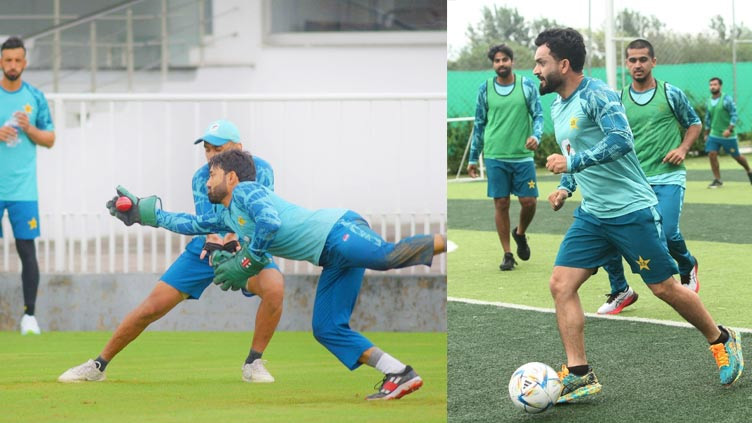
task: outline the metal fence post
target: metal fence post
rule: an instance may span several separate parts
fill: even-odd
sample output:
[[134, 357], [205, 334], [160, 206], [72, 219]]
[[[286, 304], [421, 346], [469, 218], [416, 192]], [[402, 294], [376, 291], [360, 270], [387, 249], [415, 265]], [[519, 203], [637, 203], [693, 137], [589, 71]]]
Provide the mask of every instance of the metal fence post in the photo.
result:
[[[64, 222], [63, 215], [63, 177], [55, 178], [56, 189], [54, 205], [55, 209], [54, 213], [55, 217], [54, 230], [54, 245], [55, 255], [54, 270], [61, 273], [65, 267], [65, 242], [63, 226]], [[55, 98], [54, 103], [54, 123], [55, 127], [60, 129], [64, 127], [65, 117], [65, 108], [63, 99], [59, 98]], [[62, 161], [57, 161], [56, 167], [58, 175], [63, 175]]]
[[167, 4], [167, 0], [162, 0], [161, 27], [161, 79], [164, 83], [167, 79], [169, 56], [168, 36], [167, 27], [168, 22], [167, 17], [168, 9]]
[[[53, 37], [53, 92], [59, 92], [59, 81], [61, 65], [61, 35], [59, 30], [54, 32]], [[53, 23], [55, 27], [60, 24], [60, 0], [53, 0]]]
[[133, 45], [133, 16], [132, 9], [128, 8], [126, 12], [126, 56], [127, 78], [127, 84], [129, 93], [133, 91], [134, 56]]
[[96, 91], [96, 83], [97, 61], [97, 54], [96, 31], [96, 22], [91, 22], [90, 25], [90, 89], [91, 93]]

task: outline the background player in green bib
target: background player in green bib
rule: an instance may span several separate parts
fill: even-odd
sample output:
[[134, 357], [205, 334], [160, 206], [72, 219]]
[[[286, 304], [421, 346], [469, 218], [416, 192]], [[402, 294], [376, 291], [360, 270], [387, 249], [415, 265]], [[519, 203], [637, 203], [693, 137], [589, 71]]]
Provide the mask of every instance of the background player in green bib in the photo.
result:
[[511, 192], [518, 197], [521, 207], [519, 223], [511, 232], [517, 246], [517, 256], [523, 260], [529, 260], [530, 252], [525, 233], [535, 214], [538, 193], [533, 154], [540, 141], [543, 125], [543, 115], [536, 86], [531, 80], [513, 73], [513, 51], [507, 46], [502, 44], [491, 48], [487, 54], [497, 75], [481, 84], [477, 98], [474, 128], [468, 168], [469, 175], [474, 178], [478, 175], [477, 167], [479, 156], [482, 150], [488, 179], [487, 196], [494, 199], [496, 228], [504, 253], [500, 270], [511, 270], [516, 263], [509, 242], [510, 225], [509, 210]]
[[[35, 316], [35, 305], [39, 282], [39, 271], [34, 240], [40, 235], [39, 222], [36, 162], [36, 149], [38, 145], [49, 148], [53, 146], [55, 139], [54, 127], [47, 102], [42, 92], [21, 79], [26, 63], [26, 52], [23, 42], [19, 38], [10, 37], [0, 47], [0, 59], [2, 63], [3, 77], [0, 83], [0, 122], [4, 122], [0, 130], [0, 218], [7, 209], [13, 231], [16, 246], [22, 265], [22, 280], [24, 300], [24, 314], [20, 323], [21, 334], [37, 334], [41, 332]], [[4, 236], [0, 226], [0, 237]]]
[[737, 139], [734, 130], [737, 119], [736, 108], [732, 97], [722, 92], [722, 80], [716, 76], [709, 80], [711, 95], [707, 103], [707, 112], [705, 118], [705, 135], [706, 145], [705, 150], [708, 154], [714, 179], [707, 188], [717, 188], [723, 185], [717, 156], [721, 147], [737, 161], [746, 171], [752, 184], [752, 172], [746, 159], [739, 151]]
[[545, 30], [535, 40], [536, 47], [534, 73], [540, 80], [540, 94], [555, 92], [559, 94], [550, 107], [556, 138], [563, 154], [552, 154], [547, 159], [547, 169], [562, 176], [560, 185], [548, 198], [553, 210], [559, 210], [578, 185], [581, 189], [582, 203], [574, 212], [574, 219], [559, 248], [550, 282], [550, 288], [555, 304], [558, 328], [568, 361], [559, 374], [564, 386], [559, 402], [567, 402], [600, 392], [601, 386], [588, 362], [585, 351], [584, 328], [585, 319], [578, 293], [579, 287], [601, 266], [607, 263], [617, 254], [623, 256], [656, 296], [671, 306], [686, 320], [698, 329], [707, 340], [720, 372], [721, 384], [728, 385], [737, 380], [744, 368], [739, 334], [731, 329], [717, 326], [697, 294], [691, 290], [683, 288], [673, 277], [678, 269], [667, 248], [656, 206], [658, 201], [641, 168], [633, 147], [633, 136], [618, 94], [609, 89], [602, 81], [584, 77], [585, 47], [583, 38], [577, 31], [569, 28]]
[[[625, 108], [628, 121], [634, 136], [634, 148], [641, 166], [658, 200], [657, 208], [662, 218], [662, 226], [670, 253], [677, 263], [682, 284], [698, 293], [697, 261], [689, 252], [679, 229], [679, 223], [686, 185], [686, 171], [683, 161], [690, 147], [701, 133], [702, 124], [685, 95], [681, 90], [665, 82], [657, 80], [652, 76], [652, 69], [656, 63], [653, 46], [646, 40], [638, 39], [631, 42], [625, 49], [626, 64], [632, 77], [632, 84], [621, 92], [621, 101]], [[621, 256], [616, 256], [614, 262], [603, 267], [609, 275], [611, 290], [607, 300], [598, 310], [598, 314], [617, 314], [625, 307], [637, 300], [637, 293], [629, 287], [625, 278]], [[686, 129], [683, 139], [678, 125]]]

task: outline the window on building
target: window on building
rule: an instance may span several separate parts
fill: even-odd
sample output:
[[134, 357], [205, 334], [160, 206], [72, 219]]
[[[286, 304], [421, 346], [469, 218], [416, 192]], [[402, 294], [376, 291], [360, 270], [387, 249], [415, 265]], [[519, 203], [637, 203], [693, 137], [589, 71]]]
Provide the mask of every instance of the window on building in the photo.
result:
[[273, 44], [375, 44], [419, 43], [446, 43], [447, 11], [446, 0], [276, 0], [272, 1], [266, 0], [267, 15], [266, 29], [267, 41]]

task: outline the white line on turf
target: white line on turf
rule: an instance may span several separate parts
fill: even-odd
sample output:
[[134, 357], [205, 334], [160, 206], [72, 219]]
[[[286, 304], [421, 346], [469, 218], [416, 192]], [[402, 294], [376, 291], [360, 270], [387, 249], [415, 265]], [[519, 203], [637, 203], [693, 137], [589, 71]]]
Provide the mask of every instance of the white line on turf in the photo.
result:
[[450, 253], [454, 251], [458, 248], [458, 245], [450, 240], [447, 240], [447, 252]]
[[[477, 305], [487, 305], [521, 310], [548, 313], [555, 313], [555, 309], [551, 309], [536, 307], [508, 303], [484, 301], [465, 298], [447, 297], [447, 301], [458, 302]], [[694, 328], [689, 323], [655, 319], [635, 317], [631, 317], [611, 315], [601, 315], [593, 313], [584, 313], [588, 317], [606, 319], [638, 322], [655, 324], [669, 326], [689, 328]], [[752, 333], [752, 329], [748, 328], [741, 328], [730, 326], [739, 332]]]

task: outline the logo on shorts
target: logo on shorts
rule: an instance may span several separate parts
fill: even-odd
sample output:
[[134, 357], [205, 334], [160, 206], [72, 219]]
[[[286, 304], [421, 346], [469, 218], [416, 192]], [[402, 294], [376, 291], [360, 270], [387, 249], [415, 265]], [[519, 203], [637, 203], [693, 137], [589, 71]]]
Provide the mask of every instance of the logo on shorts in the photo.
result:
[[237, 220], [239, 225], [244, 226], [246, 222], [244, 218], [241, 216], [239, 216]]
[[242, 259], [241, 263], [241, 267], [246, 268], [250, 267], [251, 263], [251, 260], [248, 258], [246, 257]]
[[640, 256], [638, 256], [639, 258], [637, 261], [638, 267], [639, 265], [639, 270], [643, 270], [643, 269], [647, 270], [651, 270], [650, 269], [648, 265], [651, 260], [649, 259], [644, 259]]
[[33, 218], [27, 222], [29, 226], [29, 229], [32, 230], [36, 229], [38, 227], [38, 223], [35, 217], [31, 217]]
[[345, 234], [342, 238], [343, 242], [346, 242], [349, 238], [349, 234]]
[[530, 189], [534, 189], [535, 187], [535, 181], [531, 180], [528, 183], [528, 185]]

